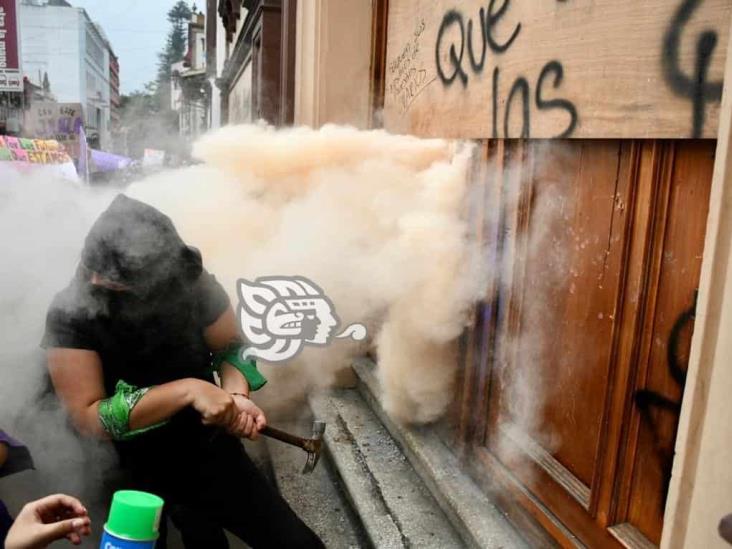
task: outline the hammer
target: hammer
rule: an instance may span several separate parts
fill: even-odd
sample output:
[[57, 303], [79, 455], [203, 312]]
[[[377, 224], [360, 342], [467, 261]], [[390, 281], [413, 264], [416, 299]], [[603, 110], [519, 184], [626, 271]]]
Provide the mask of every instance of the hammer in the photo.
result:
[[321, 452], [322, 440], [326, 425], [324, 421], [314, 421], [311, 438], [305, 438], [294, 435], [269, 426], [264, 427], [259, 433], [263, 435], [300, 448], [304, 450], [307, 454], [307, 461], [301, 473], [307, 474], [313, 471], [319, 460]]

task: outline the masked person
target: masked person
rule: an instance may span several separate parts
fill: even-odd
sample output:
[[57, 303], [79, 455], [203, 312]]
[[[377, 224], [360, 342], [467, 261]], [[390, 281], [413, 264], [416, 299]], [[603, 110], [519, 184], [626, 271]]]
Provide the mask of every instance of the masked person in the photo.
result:
[[[236, 320], [227, 296], [220, 284], [203, 268], [200, 253], [183, 242], [170, 219], [150, 206], [120, 194], [94, 224], [86, 239], [79, 268], [70, 284], [55, 297], [48, 314], [42, 346], [46, 348], [52, 384], [78, 430], [85, 434], [113, 439], [123, 469], [129, 473], [130, 487], [163, 496], [169, 516], [181, 532], [185, 547], [227, 548], [224, 527], [253, 547], [322, 547], [322, 542], [296, 515], [254, 466], [240, 443], [239, 437], [254, 438], [267, 421], [264, 414], [248, 397], [266, 382], [252, 362], [241, 361], [241, 345]], [[221, 388], [214, 383], [212, 365], [218, 368]], [[165, 547], [164, 520], [157, 547]]]

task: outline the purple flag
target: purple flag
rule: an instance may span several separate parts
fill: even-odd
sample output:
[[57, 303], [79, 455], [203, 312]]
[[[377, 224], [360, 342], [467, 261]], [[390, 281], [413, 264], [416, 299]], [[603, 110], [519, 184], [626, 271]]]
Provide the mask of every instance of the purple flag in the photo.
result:
[[122, 156], [102, 151], [91, 149], [91, 158], [96, 172], [108, 172], [120, 170], [126, 168], [132, 163], [132, 159]]
[[79, 156], [77, 168], [78, 173], [84, 182], [88, 183], [90, 174], [89, 163], [89, 150], [85, 131], [83, 125], [79, 129]]

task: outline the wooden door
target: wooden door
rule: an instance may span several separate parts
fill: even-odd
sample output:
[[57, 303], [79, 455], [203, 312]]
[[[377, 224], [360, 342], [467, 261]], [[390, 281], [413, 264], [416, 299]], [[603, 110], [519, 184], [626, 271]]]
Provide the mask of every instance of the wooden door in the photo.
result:
[[490, 167], [484, 171], [483, 202], [472, 210], [478, 213], [477, 231], [486, 244], [493, 277], [473, 328], [465, 339], [461, 394], [456, 409], [457, 433], [466, 451], [466, 462], [476, 477], [497, 493], [512, 516], [542, 540], [536, 522], [561, 546], [644, 547], [656, 545], [660, 538], [701, 263], [715, 144], [710, 141], [572, 141], [560, 142], [495, 142], [484, 144]]

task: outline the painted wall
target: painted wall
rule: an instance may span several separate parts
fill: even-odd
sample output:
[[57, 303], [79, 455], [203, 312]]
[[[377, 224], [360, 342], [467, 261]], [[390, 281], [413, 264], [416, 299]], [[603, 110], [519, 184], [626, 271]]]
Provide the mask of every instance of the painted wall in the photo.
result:
[[[170, 87], [171, 87], [170, 100], [170, 108], [174, 111], [179, 111], [182, 105], [183, 97], [182, 88], [180, 82], [180, 77], [176, 78], [171, 78]], [[186, 69], [182, 60], [171, 65], [171, 71], [173, 74], [177, 73], [179, 75], [186, 70]]]
[[73, 102], [86, 104], [86, 76], [82, 72], [85, 41], [81, 10], [62, 7], [40, 6], [22, 4], [20, 11], [22, 34], [22, 47], [24, 76], [37, 85], [42, 85], [44, 73], [48, 73], [52, 92], [59, 102]]
[[83, 47], [84, 55], [82, 63], [83, 69], [82, 73], [85, 80], [84, 87], [86, 95], [85, 113], [88, 127], [96, 129], [100, 135], [102, 149], [109, 149], [111, 145], [111, 135], [110, 131], [111, 123], [110, 94], [109, 65], [109, 52], [95, 25], [89, 22], [82, 14], [81, 24], [84, 29], [83, 34]]
[[220, 91], [216, 85], [216, 80], [222, 73], [226, 57], [226, 34], [222, 20], [215, 11], [213, 14], [207, 14], [207, 17], [214, 17], [216, 21], [216, 65], [215, 76], [209, 79], [212, 92], [210, 114], [210, 126], [212, 130], [221, 126], [221, 96]]
[[[206, 17], [216, 17], [216, 65], [215, 78], [209, 78], [212, 91], [212, 96], [210, 110], [210, 119], [211, 129], [222, 127], [222, 102], [221, 91], [216, 85], [216, 79], [221, 76], [242, 30], [248, 13], [247, 9], [242, 6], [240, 17], [237, 21], [236, 28], [231, 44], [227, 43], [226, 32], [217, 8], [213, 13], [208, 13]], [[251, 120], [251, 68], [250, 66], [241, 71], [236, 82], [232, 85], [229, 97], [229, 124], [247, 122]]]
[[[732, 257], [732, 89], [725, 85], [720, 114], [714, 177], [712, 188], [694, 332], [676, 447], [676, 454], [666, 509], [665, 525], [661, 547], [665, 549], [703, 548], [712, 549], [730, 547], [719, 536], [717, 530], [721, 518], [732, 513], [732, 400], [729, 395], [732, 379], [732, 280], [730, 269]], [[725, 76], [726, 83], [732, 78], [732, 42], [728, 42]]]
[[[718, 328], [720, 332], [714, 351], [714, 367], [708, 380], [709, 385], [708, 410], [713, 413], [708, 413], [704, 420], [701, 436], [699, 458], [691, 503], [691, 511], [685, 543], [684, 547], [703, 547], [707, 549], [730, 547], [718, 535], [717, 528], [721, 518], [732, 513], [732, 401], [729, 397], [729, 390], [732, 386], [732, 338], [727, 336], [732, 328], [732, 278], [728, 273], [726, 286], [719, 296], [721, 312]], [[719, 266], [729, 272], [729, 265]], [[726, 254], [730, 258], [730, 250]]]
[[369, 127], [369, 97], [372, 13], [371, 3], [360, 0], [314, 0], [310, 2], [298, 2], [295, 92], [295, 124], [318, 126], [328, 123], [350, 124], [360, 128]]
[[250, 60], [241, 72], [239, 77], [232, 86], [229, 96], [229, 123], [232, 124], [252, 122], [252, 64]]

